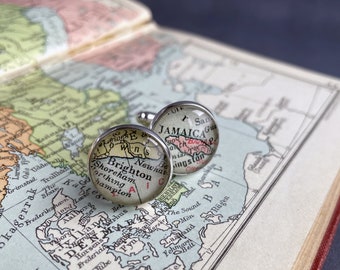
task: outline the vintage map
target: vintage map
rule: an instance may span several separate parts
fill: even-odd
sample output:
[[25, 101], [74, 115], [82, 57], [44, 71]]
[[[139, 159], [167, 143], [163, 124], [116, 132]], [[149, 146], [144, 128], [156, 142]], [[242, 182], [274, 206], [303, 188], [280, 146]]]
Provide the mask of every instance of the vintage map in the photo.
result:
[[[223, 256], [228, 256], [227, 252], [266, 194], [278, 179], [280, 173], [294, 156], [335, 97], [335, 91], [327, 87], [257, 66], [237, 58], [205, 41], [189, 36], [163, 30], [154, 30], [137, 37], [57, 65], [47, 65], [1, 84], [0, 113], [0, 249], [1, 265], [14, 269], [55, 269], [208, 269], [218, 265]], [[170, 102], [190, 100], [202, 103], [215, 113], [220, 133], [220, 143], [216, 155], [204, 169], [187, 176], [176, 176], [162, 194], [154, 200], [136, 207], [115, 205], [103, 199], [89, 180], [87, 168], [87, 155], [93, 140], [107, 128], [122, 123], [136, 123], [135, 115], [141, 110], [157, 111]], [[57, 31], [44, 31], [35, 41], [48, 51], [46, 40], [52, 39]], [[27, 12], [21, 14], [22, 20], [27, 20]], [[39, 20], [34, 26], [43, 27]], [[64, 17], [55, 15], [61, 22]]]
[[71, 6], [67, 0], [0, 0], [0, 24], [1, 28], [0, 35], [0, 74], [15, 72], [21, 69], [53, 57], [67, 53], [71, 50], [78, 50], [83, 47], [87, 46], [95, 40], [98, 42], [115, 34], [128, 25], [132, 27], [139, 24], [148, 19], [149, 13], [145, 10], [134, 4], [129, 1], [121, 0], [110, 1], [104, 0], [92, 0], [88, 1], [80, 0], [73, 0]]

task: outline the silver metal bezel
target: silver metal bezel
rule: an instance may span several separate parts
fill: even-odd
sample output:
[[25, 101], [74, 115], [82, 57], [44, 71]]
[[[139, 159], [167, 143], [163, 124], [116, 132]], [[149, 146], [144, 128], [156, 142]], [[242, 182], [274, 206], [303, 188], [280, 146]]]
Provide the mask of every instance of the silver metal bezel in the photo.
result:
[[201, 104], [193, 101], [179, 101], [177, 102], [171, 103], [164, 107], [155, 115], [150, 124], [150, 129], [154, 129], [153, 128], [155, 124], [159, 119], [167, 110], [173, 108], [171, 107], [186, 106], [191, 106], [199, 109], [205, 112], [206, 113], [216, 122], [214, 114], [207, 108]]
[[[164, 141], [163, 141], [159, 135], [158, 135], [153, 131], [143, 126], [132, 124], [121, 124], [123, 125], [119, 125], [112, 127], [105, 131], [97, 137], [95, 141], [93, 142], [88, 154], [88, 167], [89, 177], [91, 180], [94, 186], [96, 187], [96, 185], [94, 181], [94, 177], [92, 175], [92, 170], [90, 165], [92, 156], [94, 151], [98, 144], [104, 138], [110, 134], [118, 130], [127, 129], [136, 129], [138, 130], [146, 133], [160, 145], [163, 150], [169, 161], [169, 173], [168, 178], [166, 182], [167, 182], [163, 187], [161, 191], [155, 196], [154, 195], [153, 199], [160, 195], [166, 188], [169, 184], [170, 180], [172, 179], [173, 173], [173, 165], [171, 153], [168, 148]], [[112, 202], [114, 202], [113, 201], [103, 195], [104, 197], [105, 198]], [[136, 205], [134, 204], [125, 204], [128, 205]]]
[[[219, 131], [217, 123], [214, 114], [207, 108], [201, 104], [193, 101], [180, 101], [169, 104], [161, 109], [158, 113], [156, 113], [151, 122], [149, 126], [151, 130], [153, 130], [158, 120], [162, 117], [165, 112], [173, 107], [184, 106], [190, 106], [198, 109], [203, 111], [213, 119], [216, 124], [216, 126], [218, 137], [218, 141], [219, 139]], [[185, 173], [177, 173], [174, 169], [173, 174], [178, 175], [188, 175]], [[217, 146], [216, 148], [212, 155], [216, 154]], [[202, 169], [201, 167], [199, 170]]]

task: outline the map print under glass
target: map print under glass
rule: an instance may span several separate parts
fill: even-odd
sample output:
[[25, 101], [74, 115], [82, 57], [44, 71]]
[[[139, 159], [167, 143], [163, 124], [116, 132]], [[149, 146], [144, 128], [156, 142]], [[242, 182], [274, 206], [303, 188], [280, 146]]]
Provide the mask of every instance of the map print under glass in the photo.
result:
[[135, 125], [118, 125], [104, 132], [94, 143], [91, 148], [89, 156], [89, 175], [93, 183], [100, 193], [107, 199], [117, 204], [128, 205], [138, 205], [156, 198], [164, 189], [172, 177], [172, 165], [170, 153], [164, 142], [155, 134], [143, 127]]
[[[56, 66], [36, 70], [1, 85], [0, 120], [0, 154], [1, 160], [0, 183], [0, 251], [3, 265], [19, 268], [24, 264], [27, 269], [43, 268], [48, 269], [187, 269], [201, 269], [213, 267], [229, 249], [239, 233], [284, 168], [297, 151], [334, 97], [332, 90], [309, 82], [305, 82], [231, 58], [226, 52], [211, 49], [207, 44], [193, 38], [163, 31], [153, 31], [95, 56], [85, 57]], [[95, 138], [109, 127], [124, 123], [134, 123], [137, 111], [157, 111], [169, 103], [181, 100], [192, 100], [203, 104], [216, 114], [220, 134], [218, 151], [208, 165], [198, 172], [185, 176], [175, 176], [161, 195], [146, 204], [125, 207], [108, 202], [98, 193], [88, 177], [87, 160], [89, 149]], [[19, 249], [21, 255], [14, 261], [10, 259]]]
[[196, 172], [208, 164], [215, 154], [219, 142], [218, 133], [218, 128], [213, 117], [212, 113], [200, 104], [186, 101], [179, 102], [170, 104], [157, 113], [151, 123], [150, 128], [163, 139], [171, 153], [174, 174], [184, 175]]

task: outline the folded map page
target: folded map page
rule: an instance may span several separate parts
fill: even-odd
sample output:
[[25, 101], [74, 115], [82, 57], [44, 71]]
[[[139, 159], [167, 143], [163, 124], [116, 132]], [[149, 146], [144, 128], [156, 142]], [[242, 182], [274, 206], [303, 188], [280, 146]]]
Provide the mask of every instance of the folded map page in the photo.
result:
[[91, 1], [77, 0], [71, 2], [64, 0], [54, 0], [50, 1], [44, 0], [0, 0], [0, 23], [2, 29], [0, 35], [1, 39], [0, 46], [0, 74], [13, 73], [26, 69], [44, 61], [63, 56], [73, 51], [81, 50], [96, 43], [102, 43], [107, 39], [113, 37], [121, 32], [135, 27], [149, 21], [151, 16], [147, 9], [134, 2], [121, 0], [110, 1], [102, 0]]
[[[194, 36], [164, 29], [151, 24], [141, 26], [104, 42], [97, 43], [95, 47], [58, 63], [44, 63], [34, 69], [6, 80], [6, 75], [0, 85], [1, 99], [0, 155], [2, 163], [0, 174], [0, 251], [3, 266], [20, 269], [24, 263], [27, 268], [62, 269], [196, 269], [226, 268], [247, 269], [288, 269], [293, 267], [330, 190], [335, 194], [339, 194], [338, 182], [334, 182], [339, 166], [340, 157], [338, 136], [339, 102], [337, 98], [339, 81], [264, 59]], [[154, 200], [136, 207], [116, 205], [104, 200], [91, 183], [87, 169], [89, 148], [96, 137], [109, 127], [124, 123], [136, 123], [136, 113], [142, 110], [156, 112], [169, 103], [182, 100], [192, 100], [203, 104], [215, 113], [220, 134], [220, 144], [216, 154], [207, 166], [194, 174], [174, 177], [163, 193]], [[58, 31], [45, 31], [41, 42], [52, 39]], [[53, 10], [53, 6], [42, 2], [43, 10]], [[169, 137], [182, 136], [169, 128]], [[112, 5], [124, 5], [131, 2], [112, 1]], [[16, 13], [25, 18], [29, 8], [25, 7], [24, 12]], [[64, 17], [55, 13], [57, 18], [66, 25]], [[16, 5], [4, 6], [16, 11]], [[24, 255], [12, 257], [19, 252]]]

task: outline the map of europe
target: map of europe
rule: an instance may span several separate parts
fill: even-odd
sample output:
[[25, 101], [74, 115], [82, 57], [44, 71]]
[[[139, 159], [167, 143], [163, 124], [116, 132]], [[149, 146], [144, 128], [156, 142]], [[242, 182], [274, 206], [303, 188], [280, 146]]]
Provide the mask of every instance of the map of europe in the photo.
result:
[[[246, 222], [307, 137], [335, 96], [331, 89], [244, 62], [203, 40], [161, 29], [153, 29], [142, 34], [99, 49], [94, 53], [82, 55], [57, 64], [46, 64], [36, 69], [1, 83], [0, 118], [0, 253], [3, 265], [18, 269], [24, 264], [27, 269], [82, 269], [208, 269], [214, 267], [228, 250]], [[202, 103], [214, 112], [220, 132], [220, 143], [216, 154], [209, 164], [198, 172], [184, 176], [175, 176], [168, 187], [156, 199], [138, 206], [125, 206], [113, 204], [105, 200], [94, 187], [88, 177], [88, 152], [93, 141], [106, 129], [118, 124], [136, 123], [136, 114], [142, 110], [156, 112], [170, 102], [190, 100]], [[41, 51], [48, 51], [48, 42], [61, 32], [70, 33], [73, 24], [68, 25], [63, 14], [53, 13], [60, 23], [52, 24], [58, 31], [38, 20], [33, 25], [29, 14], [37, 10], [18, 11], [23, 4], [14, 5], [2, 4], [0, 12], [12, 12], [18, 21], [28, 23], [30, 30], [42, 32], [29, 45]], [[3, 65], [11, 47], [6, 45], [6, 53], [0, 53], [1, 71], [7, 70]], [[56, 7], [51, 4], [44, 12], [54, 12]], [[68, 35], [70, 45], [78, 39]], [[13, 260], [12, 256], [20, 251], [21, 255]]]
[[0, 74], [16, 71], [25, 66], [31, 65], [56, 55], [66, 53], [70, 50], [77, 49], [87, 45], [94, 40], [101, 39], [113, 34], [125, 24], [128, 22], [132, 25], [142, 20], [145, 15], [143, 11], [130, 3], [126, 1], [88, 1], [78, 0], [72, 1], [72, 5], [69, 5], [67, 0], [54, 0], [50, 1], [44, 0], [1, 0], [0, 19], [1, 28], [0, 37]]

